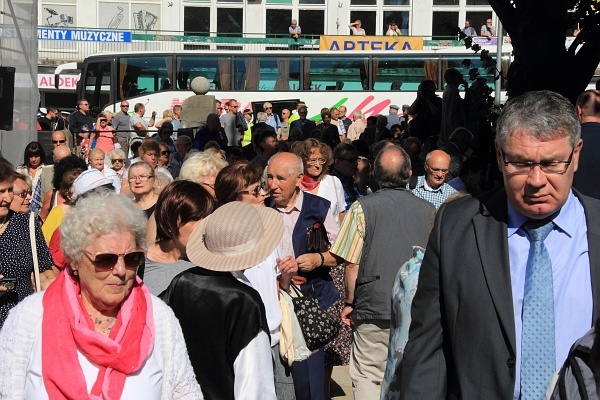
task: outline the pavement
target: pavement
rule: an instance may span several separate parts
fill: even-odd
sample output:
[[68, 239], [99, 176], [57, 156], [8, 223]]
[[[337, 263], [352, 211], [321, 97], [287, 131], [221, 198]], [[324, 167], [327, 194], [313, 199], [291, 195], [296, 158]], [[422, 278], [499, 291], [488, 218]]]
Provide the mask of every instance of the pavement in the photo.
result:
[[332, 376], [331, 389], [331, 394], [332, 400], [353, 400], [354, 398], [352, 390], [352, 384], [350, 379], [348, 366], [336, 366], [333, 370]]

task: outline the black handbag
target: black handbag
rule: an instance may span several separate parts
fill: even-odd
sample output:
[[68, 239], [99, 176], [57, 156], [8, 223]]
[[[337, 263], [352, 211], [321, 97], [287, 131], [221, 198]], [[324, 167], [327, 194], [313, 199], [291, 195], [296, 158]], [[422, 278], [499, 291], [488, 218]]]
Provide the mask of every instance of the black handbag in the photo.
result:
[[319, 253], [327, 251], [330, 249], [331, 245], [328, 238], [326, 230], [322, 221], [315, 221], [307, 230], [306, 253]]
[[292, 299], [294, 310], [308, 348], [311, 352], [324, 346], [337, 336], [339, 329], [339, 322], [337, 321], [324, 310], [321, 307], [316, 299], [310, 296], [305, 296], [296, 285], [292, 284], [290, 286]]

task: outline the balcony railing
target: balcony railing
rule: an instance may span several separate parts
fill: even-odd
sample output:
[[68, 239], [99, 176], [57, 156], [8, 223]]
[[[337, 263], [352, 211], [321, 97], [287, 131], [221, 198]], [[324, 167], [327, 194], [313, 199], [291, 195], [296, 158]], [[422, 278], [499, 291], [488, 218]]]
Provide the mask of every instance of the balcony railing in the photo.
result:
[[[57, 28], [38, 27], [38, 35], [39, 65], [58, 65], [66, 62], [81, 61], [91, 54], [132, 51], [154, 52], [159, 51], [200, 50], [242, 50], [252, 52], [271, 50], [296, 48], [300, 50], [313, 51], [319, 49], [319, 36], [304, 35], [296, 41], [287, 35], [269, 35], [253, 33], [247, 33], [235, 35], [227, 35], [212, 33], [188, 33], [179, 31], [132, 31], [100, 30], [93, 28], [64, 29], [71, 32], [71, 36], [47, 34]], [[88, 33], [90, 39], [97, 37], [90, 33], [99, 32], [122, 33], [123, 41], [64, 40], [65, 37], [78, 39], [85, 38], [82, 32]], [[451, 47], [463, 45], [455, 37], [447, 40], [432, 40], [426, 37], [424, 41], [424, 49], [430, 49]]]

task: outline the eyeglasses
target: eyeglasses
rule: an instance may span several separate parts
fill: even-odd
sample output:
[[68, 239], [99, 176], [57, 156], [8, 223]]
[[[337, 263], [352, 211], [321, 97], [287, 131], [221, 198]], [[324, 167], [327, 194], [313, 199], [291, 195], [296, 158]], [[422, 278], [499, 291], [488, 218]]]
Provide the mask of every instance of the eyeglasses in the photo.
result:
[[118, 163], [122, 163], [125, 161], [122, 159], [112, 159], [111, 162], [112, 160], [112, 164]]
[[240, 107], [236, 105], [234, 106], [228, 106], [231, 108], [238, 108]]
[[317, 163], [321, 165], [325, 164], [326, 163], [326, 159], [324, 158], [319, 158], [317, 159], [308, 159], [307, 162], [308, 165], [316, 165]]
[[55, 144], [62, 144], [66, 142], [66, 140], [64, 139], [62, 140], [52, 140], [52, 143]]
[[121, 105], [122, 108], [129, 108], [129, 105]]
[[32, 190], [28, 189], [29, 190], [17, 191], [13, 191], [13, 194], [16, 196], [20, 197], [24, 199], [28, 196], [32, 195]]
[[80, 105], [84, 106], [89, 106], [89, 104], [87, 103], [84, 103]]
[[170, 150], [163, 150], [162, 152], [161, 150], [161, 155], [166, 156], [164, 155], [169, 155], [171, 153]]
[[260, 182], [254, 189], [241, 191], [238, 193], [242, 194], [246, 194], [251, 195], [255, 197], [260, 197], [258, 196], [263, 195], [260, 191], [268, 192], [266, 182]]
[[129, 182], [134, 182], [138, 180], [143, 181], [141, 182], [146, 181], [151, 178], [154, 178], [154, 176], [148, 175], [141, 175], [137, 176], [129, 177]]
[[503, 163], [508, 173], [518, 175], [527, 175], [537, 166], [539, 166], [540, 170], [549, 174], [564, 174], [571, 163], [574, 152], [573, 148], [567, 161], [556, 161], [534, 162], [508, 162], [502, 149], [501, 152], [503, 159]]
[[449, 169], [432, 168], [429, 164], [425, 163], [425, 166], [431, 171], [436, 173], [447, 174], [449, 170]]
[[141, 264], [145, 256], [144, 251], [138, 250], [122, 254], [113, 253], [107, 252], [91, 253], [84, 249], [83, 252], [90, 260], [94, 265], [97, 272], [105, 272], [113, 270], [120, 258], [122, 258], [126, 269], [135, 271]]
[[273, 108], [271, 107], [266, 107], [263, 109], [267, 110], [271, 110]]

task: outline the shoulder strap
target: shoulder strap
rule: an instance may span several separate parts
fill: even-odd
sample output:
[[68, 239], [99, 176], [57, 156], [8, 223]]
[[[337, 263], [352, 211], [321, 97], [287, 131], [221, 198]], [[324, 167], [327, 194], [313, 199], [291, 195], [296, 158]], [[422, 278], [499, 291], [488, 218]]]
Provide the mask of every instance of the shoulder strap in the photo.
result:
[[36, 217], [34, 212], [30, 212], [29, 224], [30, 238], [31, 247], [34, 266], [34, 272], [36, 288], [37, 292], [41, 291], [41, 287], [39, 266], [37, 250], [37, 246], [35, 234], [35, 219]]

